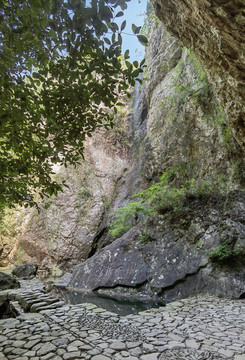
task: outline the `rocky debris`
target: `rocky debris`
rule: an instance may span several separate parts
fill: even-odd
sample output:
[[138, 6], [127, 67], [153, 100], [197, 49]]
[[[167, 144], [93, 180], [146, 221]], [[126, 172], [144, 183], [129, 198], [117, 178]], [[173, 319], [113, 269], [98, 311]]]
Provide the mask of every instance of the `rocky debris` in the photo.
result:
[[51, 292], [53, 289], [55, 285], [55, 282], [53, 281], [47, 281], [45, 285], [45, 291], [47, 292]]
[[2, 290], [16, 288], [20, 287], [20, 283], [14, 278], [9, 275], [2, 272], [0, 272], [0, 290]]
[[33, 263], [27, 263], [29, 264], [19, 265], [18, 265], [13, 269], [12, 274], [17, 277], [25, 279], [31, 278], [35, 276], [36, 276], [38, 268], [37, 264]]
[[[245, 346], [245, 315], [244, 310], [245, 300], [228, 300], [205, 296], [187, 299], [170, 303], [164, 307], [148, 310], [135, 315], [122, 316], [97, 308], [94, 304], [64, 305], [50, 309], [46, 308], [37, 313], [26, 313], [14, 319], [0, 320], [0, 358], [4, 360], [45, 360], [49, 359], [60, 360], [76, 359], [91, 360], [164, 360], [193, 360], [244, 360]], [[22, 289], [8, 290], [9, 297], [23, 298], [27, 296], [31, 296], [31, 292], [38, 297], [42, 296], [43, 287], [38, 288], [38, 283], [33, 281], [22, 281]]]
[[[94, 308], [90, 314], [85, 314], [80, 321], [81, 326], [88, 327], [100, 332], [101, 336], [109, 336], [114, 339], [117, 339], [121, 341], [138, 341], [143, 339], [142, 335], [137, 327], [127, 324], [122, 323], [124, 322], [118, 322], [118, 317], [113, 314], [109, 315], [105, 314], [103, 309], [100, 309], [100, 312], [97, 310], [100, 308]], [[103, 316], [97, 313], [103, 314]]]

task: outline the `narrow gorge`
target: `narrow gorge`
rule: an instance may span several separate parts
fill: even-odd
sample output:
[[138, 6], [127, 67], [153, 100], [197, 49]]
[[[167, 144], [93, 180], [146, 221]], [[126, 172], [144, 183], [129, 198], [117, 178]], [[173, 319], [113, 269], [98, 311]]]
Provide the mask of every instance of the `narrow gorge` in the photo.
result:
[[[242, 1], [214, 0], [153, 0], [154, 14], [149, 3], [144, 29], [149, 41], [145, 56], [146, 60], [142, 83], [131, 89], [132, 99], [123, 99], [124, 105], [118, 109], [114, 128], [110, 130], [98, 130], [85, 143], [84, 159], [78, 167], [56, 168], [56, 178], [67, 182], [69, 187], [57, 196], [39, 202], [40, 210], [32, 209], [7, 210], [1, 224], [0, 266], [16, 263], [36, 262], [40, 269], [48, 270], [54, 277], [70, 273], [67, 285], [70, 289], [92, 291], [115, 298], [148, 299], [170, 301], [194, 295], [206, 294], [239, 299], [245, 297], [245, 167], [244, 146], [245, 142], [244, 123], [244, 8]], [[122, 215], [115, 224], [115, 211], [120, 208]]]

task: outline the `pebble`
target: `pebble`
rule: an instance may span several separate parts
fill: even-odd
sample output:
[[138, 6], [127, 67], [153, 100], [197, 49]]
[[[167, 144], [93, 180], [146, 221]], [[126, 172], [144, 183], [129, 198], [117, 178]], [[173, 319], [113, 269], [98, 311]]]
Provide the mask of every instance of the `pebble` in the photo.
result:
[[0, 295], [29, 309], [31, 313], [23, 313], [15, 319], [8, 319], [0, 320], [0, 360], [80, 360], [133, 360], [188, 359], [190, 355], [194, 359], [245, 360], [245, 323], [244, 300], [229, 300], [208, 296], [188, 298], [171, 303], [164, 307], [141, 312], [137, 315], [120, 316], [97, 307], [93, 304], [68, 305], [63, 302], [44, 293], [42, 284], [36, 279], [26, 281], [21, 279], [21, 288], [2, 291]]

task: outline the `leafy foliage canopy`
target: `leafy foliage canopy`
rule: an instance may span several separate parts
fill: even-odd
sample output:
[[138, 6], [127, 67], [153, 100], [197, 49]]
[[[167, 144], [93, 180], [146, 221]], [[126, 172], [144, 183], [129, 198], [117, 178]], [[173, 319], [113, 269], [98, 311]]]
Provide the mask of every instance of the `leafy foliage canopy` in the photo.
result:
[[124, 20], [120, 27], [115, 20], [122, 16], [129, 0], [92, 0], [88, 3], [84, 0], [0, 0], [0, 202], [0, 206], [24, 203], [34, 205], [34, 193], [38, 191], [41, 196], [56, 194], [63, 186], [52, 179], [53, 167], [56, 163], [65, 165], [77, 163], [83, 152], [83, 141], [98, 127], [103, 126], [108, 127], [112, 126], [112, 110], [116, 111], [119, 94], [127, 92], [128, 85], [134, 85], [135, 80], [142, 70], [137, 62], [131, 65], [127, 51], [123, 61], [121, 56], [122, 32], [127, 24]]

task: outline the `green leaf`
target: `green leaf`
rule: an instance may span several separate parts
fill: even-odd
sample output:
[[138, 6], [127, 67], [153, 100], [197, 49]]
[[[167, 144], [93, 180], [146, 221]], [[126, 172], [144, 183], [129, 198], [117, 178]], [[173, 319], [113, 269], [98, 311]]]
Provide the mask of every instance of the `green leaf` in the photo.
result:
[[129, 50], [126, 50], [124, 54], [125, 61], [127, 59], [129, 59]]
[[109, 45], [111, 45], [111, 41], [107, 38], [104, 38], [105, 43]]
[[137, 37], [139, 41], [143, 46], [147, 46], [148, 44], [148, 39], [143, 35], [137, 35]]
[[131, 75], [131, 76], [136, 78], [139, 74], [139, 69], [137, 69], [133, 71]]
[[116, 36], [114, 32], [112, 35], [112, 44], [115, 44], [116, 42]]
[[132, 24], [132, 29], [133, 33], [137, 35], [138, 34], [140, 33], [141, 27], [141, 26], [138, 27], [134, 24]]
[[122, 37], [119, 33], [118, 35], [118, 44], [121, 45], [122, 45]]
[[[121, 8], [116, 17], [121, 17], [128, 4], [126, 0], [91, 0], [86, 3], [82, 0], [57, 1], [35, 0], [26, 0], [16, 7], [16, 1], [2, 1], [0, 19], [2, 37], [7, 40], [2, 42], [1, 49], [0, 69], [1, 73], [0, 86], [2, 86], [0, 93], [0, 145], [1, 165], [0, 204], [7, 202], [11, 205], [24, 203], [35, 204], [34, 195], [30, 189], [34, 189], [41, 197], [47, 194], [55, 194], [62, 189], [53, 179], [52, 164], [62, 164], [66, 167], [70, 164], [75, 166], [81, 158], [83, 150], [83, 141], [92, 135], [93, 131], [102, 126], [112, 127], [112, 121], [107, 106], [113, 112], [118, 99], [127, 95], [129, 86], [133, 83], [132, 73], [136, 75], [133, 65], [128, 62], [123, 67], [120, 59], [122, 39], [120, 32], [126, 28], [126, 20], [119, 27], [114, 20], [113, 13], [116, 7]], [[129, 50], [124, 53], [126, 62], [129, 57]]]
[[126, 10], [127, 8], [127, 4], [123, 2], [121, 2], [120, 5], [122, 10]]
[[114, 32], [119, 31], [119, 29], [118, 25], [114, 22], [110, 23], [110, 25], [108, 25], [110, 29]]
[[125, 63], [129, 71], [131, 72], [133, 68], [132, 64], [128, 61], [125, 61]]
[[124, 20], [121, 25], [120, 30], [121, 31], [123, 31], [125, 29], [126, 25], [126, 20]]

